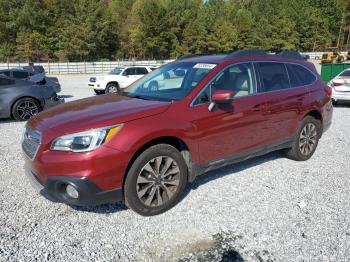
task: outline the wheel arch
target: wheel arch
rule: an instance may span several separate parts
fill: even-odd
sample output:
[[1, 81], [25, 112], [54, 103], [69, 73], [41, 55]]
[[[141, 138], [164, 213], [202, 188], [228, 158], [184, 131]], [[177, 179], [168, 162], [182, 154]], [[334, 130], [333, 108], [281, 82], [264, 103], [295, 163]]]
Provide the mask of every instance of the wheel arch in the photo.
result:
[[155, 145], [160, 144], [167, 144], [172, 146], [176, 148], [180, 152], [184, 159], [187, 165], [188, 169], [188, 181], [192, 182], [195, 178], [195, 174], [192, 170], [192, 162], [191, 153], [187, 144], [181, 139], [177, 137], [173, 136], [163, 136], [151, 140], [142, 145], [133, 155], [126, 168], [124, 177], [123, 181], [123, 185], [124, 185], [126, 177], [133, 163], [134, 163], [138, 156], [139, 156], [148, 148]]
[[23, 96], [15, 98], [12, 102], [11, 100], [10, 109], [10, 114], [11, 118], [15, 117], [13, 115], [13, 110], [15, 103], [21, 99], [29, 98], [35, 100], [39, 105], [42, 110], [42, 108], [43, 106], [40, 100], [41, 99], [39, 99], [35, 97], [26, 95], [27, 96]]
[[321, 122], [321, 136], [323, 132], [323, 119], [322, 115], [318, 110], [314, 109], [308, 112], [308, 113], [304, 115], [303, 119], [308, 116], [310, 116]]
[[115, 84], [119, 86], [120, 86], [118, 82], [119, 81], [113, 80], [112, 81], [108, 81], [106, 84], [105, 90], [106, 88], [107, 90], [107, 87], [111, 84]]

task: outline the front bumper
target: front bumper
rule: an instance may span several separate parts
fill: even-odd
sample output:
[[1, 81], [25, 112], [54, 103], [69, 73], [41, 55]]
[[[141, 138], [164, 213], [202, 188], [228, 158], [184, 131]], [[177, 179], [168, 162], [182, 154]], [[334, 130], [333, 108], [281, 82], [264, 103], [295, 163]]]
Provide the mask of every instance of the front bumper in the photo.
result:
[[[65, 203], [65, 204], [77, 206], [93, 206], [110, 203], [114, 203], [122, 201], [123, 196], [122, 189], [116, 189], [107, 191], [103, 191], [96, 186], [95, 184], [84, 177], [58, 176], [51, 176], [46, 179], [45, 183], [42, 183], [38, 177], [26, 166], [25, 168], [25, 172], [33, 187], [37, 189], [44, 197], [53, 202]], [[73, 186], [79, 193], [78, 198], [71, 198], [66, 192], [66, 188], [67, 184]]]
[[89, 82], [88, 85], [88, 87], [94, 90], [105, 90], [105, 89], [100, 83], [94, 82]]

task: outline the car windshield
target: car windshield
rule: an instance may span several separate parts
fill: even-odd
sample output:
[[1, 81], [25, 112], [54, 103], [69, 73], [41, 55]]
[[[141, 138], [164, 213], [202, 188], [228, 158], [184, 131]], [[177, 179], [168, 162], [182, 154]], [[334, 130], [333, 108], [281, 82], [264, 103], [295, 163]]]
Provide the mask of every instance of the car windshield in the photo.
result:
[[176, 62], [161, 67], [155, 70], [130, 86], [124, 90], [123, 95], [145, 99], [165, 101], [181, 100], [193, 90], [198, 84], [217, 64], [208, 64], [188, 62]]
[[346, 77], [350, 77], [350, 70], [346, 70], [342, 72], [339, 76]]
[[324, 59], [326, 59], [328, 56], [328, 54], [323, 54], [322, 57]]
[[116, 75], [120, 75], [124, 68], [120, 67], [117, 67], [113, 69], [109, 74]]

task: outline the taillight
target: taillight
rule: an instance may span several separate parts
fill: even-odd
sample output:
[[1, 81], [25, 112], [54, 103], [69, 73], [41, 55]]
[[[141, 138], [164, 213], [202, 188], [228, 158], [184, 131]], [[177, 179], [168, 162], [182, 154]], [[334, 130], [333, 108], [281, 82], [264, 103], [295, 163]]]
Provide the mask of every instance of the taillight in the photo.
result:
[[53, 83], [58, 84], [59, 84], [59, 81], [57, 80], [53, 80]]
[[333, 86], [340, 86], [344, 84], [342, 83], [336, 82], [332, 82]]
[[326, 86], [325, 89], [325, 93], [326, 91], [327, 96], [332, 97], [332, 88], [330, 86]]

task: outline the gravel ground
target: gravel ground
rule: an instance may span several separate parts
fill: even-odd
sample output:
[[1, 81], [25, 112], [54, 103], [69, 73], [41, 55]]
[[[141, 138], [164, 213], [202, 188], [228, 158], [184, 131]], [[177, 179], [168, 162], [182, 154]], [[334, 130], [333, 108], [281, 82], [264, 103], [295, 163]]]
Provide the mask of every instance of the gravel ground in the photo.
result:
[[[202, 176], [191, 185], [182, 201], [171, 210], [159, 216], [147, 218], [139, 216], [121, 204], [107, 205], [91, 208], [74, 208], [61, 204], [51, 203], [36, 193], [25, 177], [23, 171], [23, 161], [20, 148], [20, 138], [24, 123], [0, 119], [0, 261], [119, 261], [313, 261], [349, 261], [350, 253], [350, 150], [350, 105], [340, 105], [334, 109], [333, 126], [323, 137], [313, 158], [306, 162], [295, 162], [285, 158], [278, 152], [230, 166]], [[94, 95], [86, 86], [88, 76], [59, 76], [63, 88], [62, 94], [68, 101]]]

